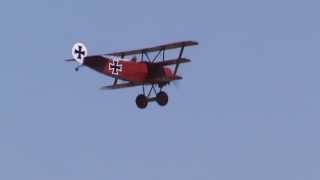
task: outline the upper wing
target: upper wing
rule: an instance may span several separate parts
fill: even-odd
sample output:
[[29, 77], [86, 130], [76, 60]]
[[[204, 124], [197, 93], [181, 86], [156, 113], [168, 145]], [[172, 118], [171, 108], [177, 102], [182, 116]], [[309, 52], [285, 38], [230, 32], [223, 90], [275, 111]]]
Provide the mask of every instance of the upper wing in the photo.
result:
[[145, 53], [154, 52], [162, 50], [167, 50], [174, 49], [182, 47], [186, 47], [191, 46], [198, 45], [198, 42], [192, 41], [181, 41], [183, 42], [179, 42], [167, 44], [162, 45], [148, 48], [136, 49], [138, 50], [124, 51], [118, 52], [106, 54], [104, 55], [117, 56], [124, 56], [140, 54]]

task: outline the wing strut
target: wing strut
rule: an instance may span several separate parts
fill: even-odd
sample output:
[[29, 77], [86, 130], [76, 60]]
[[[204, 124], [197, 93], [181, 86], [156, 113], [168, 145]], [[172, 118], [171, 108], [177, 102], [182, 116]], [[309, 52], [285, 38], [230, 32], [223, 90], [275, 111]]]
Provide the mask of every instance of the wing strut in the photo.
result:
[[[181, 59], [184, 51], [184, 47], [186, 46], [182, 46], [180, 50], [180, 51], [178, 59]], [[175, 67], [174, 72], [174, 76], [176, 76], [177, 71], [180, 64], [179, 60]]]
[[118, 79], [119, 78], [114, 78], [114, 83], [113, 84], [114, 86], [117, 85]]

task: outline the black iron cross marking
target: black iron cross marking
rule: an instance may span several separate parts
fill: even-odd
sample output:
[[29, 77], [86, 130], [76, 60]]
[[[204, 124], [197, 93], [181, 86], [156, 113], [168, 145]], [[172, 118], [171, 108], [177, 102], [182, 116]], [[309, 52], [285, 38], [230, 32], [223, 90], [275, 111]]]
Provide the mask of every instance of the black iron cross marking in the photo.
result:
[[119, 72], [122, 72], [122, 64], [119, 64], [119, 61], [113, 61], [113, 63], [109, 63], [109, 70], [112, 70], [112, 74], [114, 75], [118, 75]]
[[85, 56], [85, 51], [84, 51], [82, 46], [78, 46], [78, 48], [74, 50], [76, 51], [74, 53], [77, 55], [77, 59], [82, 59], [82, 56]]

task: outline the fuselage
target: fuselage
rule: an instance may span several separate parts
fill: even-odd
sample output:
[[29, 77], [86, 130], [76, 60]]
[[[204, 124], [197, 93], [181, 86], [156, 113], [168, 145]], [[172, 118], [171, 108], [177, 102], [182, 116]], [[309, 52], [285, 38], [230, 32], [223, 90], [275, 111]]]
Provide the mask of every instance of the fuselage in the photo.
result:
[[123, 80], [132, 82], [137, 83], [164, 83], [169, 82], [178, 78], [174, 76], [171, 69], [156, 63], [140, 62], [134, 61], [127, 59], [123, 59], [116, 57], [90, 56], [84, 59], [83, 65], [88, 67], [96, 71], [105, 75]]

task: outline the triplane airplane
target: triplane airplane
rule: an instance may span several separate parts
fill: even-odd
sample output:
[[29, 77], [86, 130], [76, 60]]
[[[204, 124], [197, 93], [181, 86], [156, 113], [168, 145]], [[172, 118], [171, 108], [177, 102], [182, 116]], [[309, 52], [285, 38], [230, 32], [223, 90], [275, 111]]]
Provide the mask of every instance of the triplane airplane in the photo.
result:
[[[127, 88], [137, 86], [142, 86], [142, 94], [137, 96], [136, 101], [137, 106], [142, 109], [147, 108], [148, 102], [155, 101], [160, 105], [165, 106], [168, 102], [168, 96], [162, 89], [173, 81], [182, 79], [182, 77], [177, 75], [177, 72], [180, 64], [190, 62], [190, 59], [183, 58], [183, 54], [185, 47], [198, 45], [198, 43], [194, 41], [183, 41], [174, 43], [166, 44], [158, 46], [128, 51], [118, 52], [99, 55], [94, 55], [88, 56], [88, 51], [84, 44], [80, 43], [77, 43], [73, 46], [72, 51], [73, 59], [68, 59], [65, 61], [73, 61], [81, 64], [74, 69], [78, 71], [81, 66], [86, 66], [100, 73], [114, 78], [114, 83], [111, 85], [102, 87], [103, 90]], [[177, 59], [166, 59], [165, 54], [167, 50], [180, 49]], [[154, 58], [150, 58], [149, 53], [153, 53], [157, 52]], [[175, 65], [174, 69], [168, 68], [172, 65]], [[123, 83], [118, 83], [118, 80], [126, 81]], [[146, 86], [151, 86], [147, 92], [146, 90]], [[140, 60], [137, 59], [136, 55], [140, 55]], [[154, 93], [154, 98], [150, 95]], [[155, 89], [158, 85], [159, 90]], [[131, 59], [127, 57], [132, 55]]]

